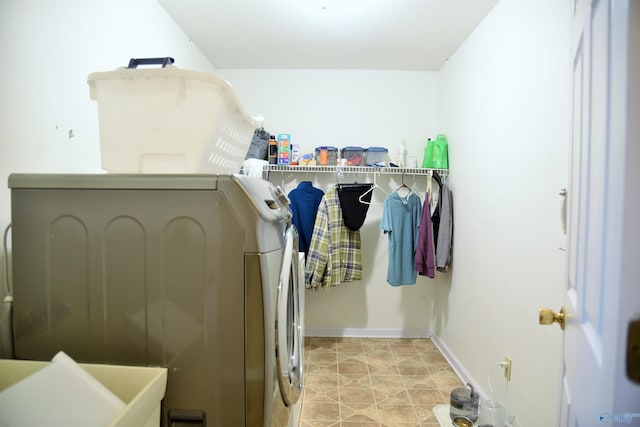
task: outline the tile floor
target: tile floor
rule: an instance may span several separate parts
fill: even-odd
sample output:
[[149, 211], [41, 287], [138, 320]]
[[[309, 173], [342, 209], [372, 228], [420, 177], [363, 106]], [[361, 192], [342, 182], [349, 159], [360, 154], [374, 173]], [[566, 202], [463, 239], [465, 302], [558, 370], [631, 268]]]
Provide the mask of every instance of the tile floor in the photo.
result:
[[448, 403], [450, 390], [463, 385], [450, 366], [430, 339], [325, 338], [307, 337], [305, 341], [305, 386], [299, 427], [440, 427], [432, 411], [434, 406]]

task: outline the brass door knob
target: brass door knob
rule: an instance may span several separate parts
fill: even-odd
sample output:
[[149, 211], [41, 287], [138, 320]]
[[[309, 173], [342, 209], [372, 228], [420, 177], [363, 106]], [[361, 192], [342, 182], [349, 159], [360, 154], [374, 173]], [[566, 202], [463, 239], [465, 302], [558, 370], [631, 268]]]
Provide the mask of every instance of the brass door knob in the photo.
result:
[[547, 308], [543, 308], [539, 309], [539, 325], [549, 325], [555, 322], [559, 324], [562, 330], [566, 329], [565, 328], [566, 311], [565, 307], [562, 307], [559, 313], [551, 309]]

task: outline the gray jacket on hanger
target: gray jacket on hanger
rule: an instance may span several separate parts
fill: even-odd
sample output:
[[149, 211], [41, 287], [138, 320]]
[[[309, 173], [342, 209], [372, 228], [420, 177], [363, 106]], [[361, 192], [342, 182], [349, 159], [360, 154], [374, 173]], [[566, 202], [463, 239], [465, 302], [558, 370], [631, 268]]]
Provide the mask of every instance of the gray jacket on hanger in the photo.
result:
[[453, 209], [452, 194], [449, 190], [447, 182], [443, 182], [440, 193], [440, 221], [438, 227], [436, 250], [436, 270], [444, 272], [448, 271], [451, 258], [453, 230]]

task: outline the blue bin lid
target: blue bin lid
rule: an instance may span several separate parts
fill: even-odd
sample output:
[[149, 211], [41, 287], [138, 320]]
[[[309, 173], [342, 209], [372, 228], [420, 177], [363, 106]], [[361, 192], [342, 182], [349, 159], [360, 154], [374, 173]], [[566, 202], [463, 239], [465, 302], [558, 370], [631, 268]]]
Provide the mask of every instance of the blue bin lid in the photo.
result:
[[327, 149], [329, 151], [336, 151], [338, 150], [337, 147], [333, 146], [319, 146], [321, 147], [316, 147], [315, 151], [320, 151], [322, 149]]
[[347, 146], [342, 148], [342, 151], [363, 151], [365, 150], [364, 147], [356, 146]]
[[388, 149], [384, 147], [370, 147], [365, 151], [380, 152], [388, 152]]

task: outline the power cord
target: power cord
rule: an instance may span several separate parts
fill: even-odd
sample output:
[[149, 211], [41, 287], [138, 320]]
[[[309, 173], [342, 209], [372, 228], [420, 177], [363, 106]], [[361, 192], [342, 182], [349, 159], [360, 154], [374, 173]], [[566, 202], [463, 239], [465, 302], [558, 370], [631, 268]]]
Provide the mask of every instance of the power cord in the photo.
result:
[[493, 425], [497, 427], [502, 427], [506, 426], [513, 427], [519, 426], [519, 423], [517, 421], [517, 416], [514, 415], [511, 420], [507, 420], [506, 408], [508, 407], [508, 389], [509, 383], [507, 383], [505, 390], [505, 404], [504, 402], [505, 417], [504, 424], [499, 426], [498, 422], [501, 420], [496, 419], [498, 414], [497, 407], [494, 398], [494, 392], [493, 387], [491, 381], [491, 376], [495, 368], [499, 367], [504, 369], [504, 368], [508, 367], [508, 362], [504, 361], [495, 364], [488, 372], [488, 382], [490, 393], [490, 402], [494, 409], [492, 419]]
[[9, 263], [8, 243], [8, 235], [11, 228], [11, 223], [4, 229], [3, 240], [3, 247], [4, 263], [6, 294], [3, 301], [4, 305], [3, 309], [0, 309], [0, 355], [6, 357], [12, 353], [11, 328], [11, 322], [13, 298], [12, 287], [10, 284]]
[[3, 250], [4, 252], [5, 282], [7, 296], [12, 296], [12, 290], [10, 285], [9, 278], [8, 245], [7, 243], [8, 239], [8, 233], [12, 226], [11, 222], [5, 229], [3, 235]]
[[[502, 361], [496, 364], [490, 369], [487, 376], [490, 393], [490, 402], [493, 407], [494, 411], [492, 413], [492, 421], [494, 426], [498, 427], [498, 422], [496, 419], [496, 415], [495, 406], [496, 406], [494, 398], [494, 392], [491, 381], [491, 375], [493, 371], [496, 367], [500, 367], [504, 368], [508, 366], [507, 362]], [[504, 426], [499, 426], [502, 427]]]

